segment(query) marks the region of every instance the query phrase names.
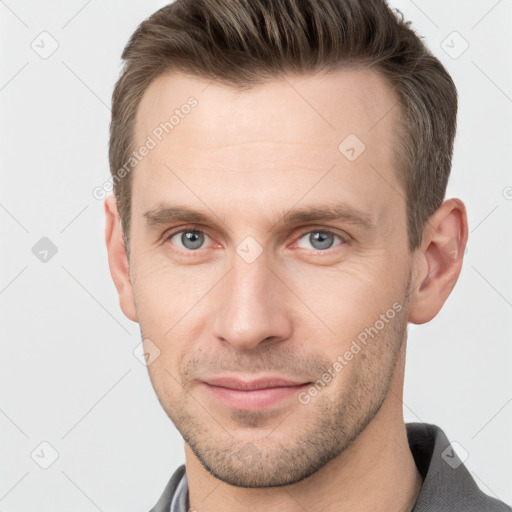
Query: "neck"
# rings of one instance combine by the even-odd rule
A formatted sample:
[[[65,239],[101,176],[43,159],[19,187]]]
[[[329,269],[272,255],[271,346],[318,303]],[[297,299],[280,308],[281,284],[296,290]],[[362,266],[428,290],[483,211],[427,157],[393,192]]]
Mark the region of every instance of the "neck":
[[[189,446],[185,444],[186,466],[190,508],[203,512],[224,511],[273,511],[286,512],[321,511],[325,512],[340,511],[362,512],[369,510],[378,510],[382,512],[411,512],[423,483],[409,448],[402,410],[403,371],[405,364],[405,341],[395,369],[388,394],[377,414],[346,450],[310,477],[289,486],[255,489],[234,487],[218,480],[205,470]]]

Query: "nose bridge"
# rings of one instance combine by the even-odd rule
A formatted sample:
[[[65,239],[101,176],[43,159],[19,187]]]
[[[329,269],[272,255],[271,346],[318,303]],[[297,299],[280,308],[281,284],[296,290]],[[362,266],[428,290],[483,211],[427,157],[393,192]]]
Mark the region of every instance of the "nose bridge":
[[[279,281],[267,267],[268,261],[263,253],[253,260],[245,258],[237,253],[233,255],[233,262],[231,271],[223,282],[219,298],[220,304],[214,326],[214,336],[240,348],[253,348],[267,338],[279,338],[288,337],[290,333],[289,319],[285,311],[285,303],[282,296],[282,285]]]

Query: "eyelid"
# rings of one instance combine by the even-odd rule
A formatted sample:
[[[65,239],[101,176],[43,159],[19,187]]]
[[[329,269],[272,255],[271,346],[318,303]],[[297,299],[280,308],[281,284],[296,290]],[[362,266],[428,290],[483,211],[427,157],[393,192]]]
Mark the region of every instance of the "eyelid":
[[[304,235],[314,232],[319,232],[331,234],[340,238],[343,243],[335,247],[343,245],[349,241],[350,237],[344,233],[342,234],[331,228],[326,228],[319,226],[311,225],[303,229],[298,235],[294,236],[291,245],[295,245]],[[197,225],[191,225],[181,226],[178,228],[172,228],[164,233],[163,236],[164,242],[170,241],[171,238],[177,234],[189,231],[193,231],[201,233],[205,235],[213,241],[215,239],[205,229]],[[179,251],[189,253],[199,253],[204,248],[193,250],[186,250],[178,248]],[[312,249],[310,250],[319,253],[328,253],[332,248],[324,250],[318,250]]]
[[[180,233],[193,231],[194,232],[202,233],[213,241],[214,239],[206,230],[196,225],[187,225],[185,226],[181,226],[178,228],[172,228],[164,233],[162,237],[164,243],[169,242],[171,238]],[[202,248],[194,250],[180,248],[174,244],[171,245],[175,246],[177,251],[188,254],[199,253],[207,248]]]
[[[337,247],[340,247],[348,242],[350,238],[347,234],[342,234],[333,229],[329,228],[323,228],[319,226],[308,226],[308,230],[307,228],[294,238],[292,245],[296,245],[299,240],[305,235],[316,232],[331,234],[340,238],[342,243],[336,246],[329,248],[325,250],[316,249],[312,248],[309,252],[322,253],[329,253],[329,251],[333,250]]]

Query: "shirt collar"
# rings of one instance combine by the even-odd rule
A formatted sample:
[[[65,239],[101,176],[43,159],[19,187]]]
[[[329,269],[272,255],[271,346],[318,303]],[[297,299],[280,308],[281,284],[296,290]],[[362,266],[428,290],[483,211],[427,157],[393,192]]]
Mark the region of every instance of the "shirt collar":
[[[459,451],[463,451],[463,447],[458,443],[450,443],[446,435],[438,426],[425,423],[407,423],[406,428],[409,446],[416,465],[423,479],[423,484],[415,504],[411,512],[428,512],[446,510],[453,512],[479,512],[483,510],[495,511],[512,512],[511,508],[498,500],[488,496],[481,491],[459,456],[465,459],[464,453],[457,454],[453,446],[458,446]],[[169,507],[163,510],[170,512],[188,512],[188,493],[185,466],[183,465],[177,469],[164,493],[169,496],[175,487]],[[160,510],[155,507],[154,511]]]

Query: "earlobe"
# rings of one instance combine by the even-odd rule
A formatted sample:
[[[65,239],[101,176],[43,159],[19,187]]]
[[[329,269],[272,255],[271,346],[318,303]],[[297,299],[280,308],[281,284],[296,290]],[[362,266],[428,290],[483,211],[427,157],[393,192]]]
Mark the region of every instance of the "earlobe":
[[[445,201],[431,217],[425,227],[421,247],[417,249],[414,266],[415,283],[410,291],[411,303],[408,321],[417,324],[426,323],[436,316],[449,296],[460,274],[462,266],[464,250],[467,242],[468,234],[467,216],[464,204],[458,199],[450,199]]]
[[[132,285],[130,277],[129,264],[128,259],[124,245],[122,230],[116,199],[114,196],[109,196],[105,199],[104,206],[106,218],[105,237],[108,255],[108,261],[111,274],[118,293],[121,308],[126,317],[135,322],[138,322],[135,305]]]

